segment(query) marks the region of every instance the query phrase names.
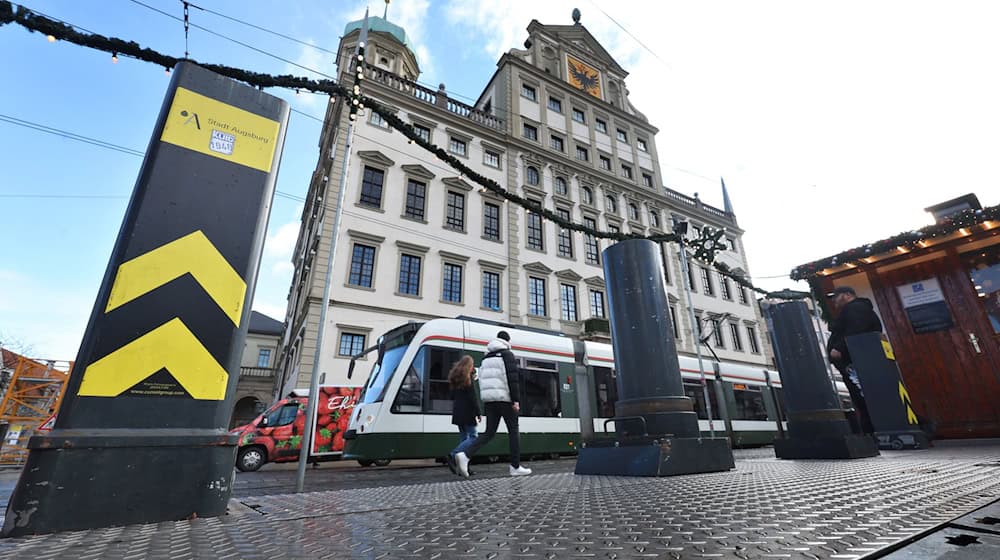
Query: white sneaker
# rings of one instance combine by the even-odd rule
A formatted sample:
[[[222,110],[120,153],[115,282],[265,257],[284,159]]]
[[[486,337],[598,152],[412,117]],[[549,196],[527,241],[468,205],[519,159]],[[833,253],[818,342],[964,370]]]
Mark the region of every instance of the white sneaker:
[[[532,469],[521,466],[517,467],[509,466],[509,472],[510,476],[523,476],[532,474]]]
[[[465,452],[460,452],[455,455],[456,467],[460,475],[464,477],[469,477],[468,464],[469,466],[470,460],[468,456],[467,456]]]

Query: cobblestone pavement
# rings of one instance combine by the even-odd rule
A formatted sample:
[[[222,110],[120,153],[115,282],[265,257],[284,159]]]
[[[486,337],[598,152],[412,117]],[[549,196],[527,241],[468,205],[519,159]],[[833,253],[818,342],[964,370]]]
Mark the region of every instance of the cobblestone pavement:
[[[1000,499],[1000,442],[984,446],[939,447],[923,451],[886,452],[880,457],[850,461],[780,461],[767,450],[737,453],[737,468],[729,472],[661,478],[636,478],[572,475],[570,460],[552,462],[556,471],[519,478],[499,476],[499,465],[484,465],[472,480],[455,479],[443,468],[407,469],[443,478],[441,482],[421,482],[423,475],[413,475],[408,483],[306,493],[238,497],[226,517],[73,532],[0,541],[0,556],[12,558],[171,558],[540,558],[805,559],[855,559]],[[382,469],[392,484],[401,479],[401,469]],[[375,477],[373,470],[355,478]]]

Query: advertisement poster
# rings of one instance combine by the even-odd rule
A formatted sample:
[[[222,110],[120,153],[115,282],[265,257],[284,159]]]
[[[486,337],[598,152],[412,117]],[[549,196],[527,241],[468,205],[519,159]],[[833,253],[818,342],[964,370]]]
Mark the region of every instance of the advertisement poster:
[[[918,282],[898,286],[897,291],[915,334],[947,330],[953,326],[954,322],[938,280],[935,277]]]

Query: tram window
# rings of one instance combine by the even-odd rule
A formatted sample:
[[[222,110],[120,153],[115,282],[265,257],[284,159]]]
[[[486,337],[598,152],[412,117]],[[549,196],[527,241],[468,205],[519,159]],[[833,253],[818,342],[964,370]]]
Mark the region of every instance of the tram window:
[[[426,369],[427,347],[422,347],[407,370],[393,404],[392,411],[398,413],[418,413],[422,411],[423,393],[423,387]]]
[[[522,416],[539,417],[558,417],[561,413],[561,406],[559,386],[558,363],[535,360],[527,360],[521,372],[522,395],[520,404]]]
[[[685,395],[693,399],[696,413],[699,419],[708,419],[705,403],[703,388],[699,382],[684,382]],[[709,401],[711,405],[714,419],[720,419],[719,410],[714,387],[715,381],[711,379],[706,380],[709,397]]]
[[[768,418],[762,391],[760,387],[741,384],[733,384],[733,392],[736,406],[732,416],[733,420],[767,420]]]
[[[453,408],[448,377],[452,366],[462,358],[461,350],[436,347],[429,347],[429,359],[427,365],[427,398],[423,409],[425,413],[438,414],[450,414]]]
[[[597,409],[597,417],[602,418],[611,418],[615,416],[614,406],[618,398],[615,369],[603,367],[593,367],[593,371]]]

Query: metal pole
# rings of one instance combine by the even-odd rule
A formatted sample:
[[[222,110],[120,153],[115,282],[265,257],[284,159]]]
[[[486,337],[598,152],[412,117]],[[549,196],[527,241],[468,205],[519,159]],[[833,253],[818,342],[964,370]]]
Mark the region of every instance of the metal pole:
[[[829,358],[826,348],[826,342],[824,339],[821,319],[818,308],[818,303],[814,295],[810,290],[810,295],[816,327],[816,335],[820,345],[823,350],[822,353],[830,381],[835,394],[839,395],[836,384],[836,378],[834,372],[834,368]]]
[[[710,430],[710,437],[714,438],[714,425],[712,417],[713,413],[708,391],[706,378],[700,346],[696,318],[694,311],[689,282],[692,277],[689,272],[689,266],[683,236],[678,243],[680,251],[683,278],[681,283],[684,287],[688,304],[689,317],[691,321],[691,331],[695,346],[696,354],[698,363],[703,394],[705,401]]]

